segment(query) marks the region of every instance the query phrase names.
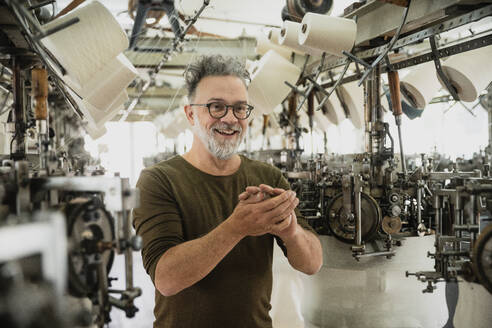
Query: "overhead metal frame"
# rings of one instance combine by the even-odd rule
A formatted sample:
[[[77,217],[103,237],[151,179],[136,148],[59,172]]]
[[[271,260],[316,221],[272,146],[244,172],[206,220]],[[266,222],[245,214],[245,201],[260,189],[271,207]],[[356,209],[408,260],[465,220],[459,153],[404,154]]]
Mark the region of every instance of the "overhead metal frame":
[[[492,45],[492,33],[481,37],[471,40],[437,50],[439,58],[443,58],[487,46]],[[433,53],[434,52],[430,51],[429,52],[407,59],[394,63],[390,63],[390,65],[382,64],[382,72],[386,72],[392,70],[399,70],[434,60]],[[360,75],[356,74],[344,78],[341,82],[341,84],[352,82],[359,79]],[[321,85],[326,88],[333,86],[335,82],[331,81]]]
[[[492,15],[492,4],[490,4],[467,13],[453,18],[448,19],[428,28],[416,32],[401,38],[395,42],[392,49],[395,50],[426,39],[433,36],[479,20]],[[384,45],[366,50],[355,51],[353,55],[361,59],[370,59],[378,56],[386,51],[388,47],[388,43]],[[343,57],[326,61],[323,67],[323,72],[344,65],[347,59]]]

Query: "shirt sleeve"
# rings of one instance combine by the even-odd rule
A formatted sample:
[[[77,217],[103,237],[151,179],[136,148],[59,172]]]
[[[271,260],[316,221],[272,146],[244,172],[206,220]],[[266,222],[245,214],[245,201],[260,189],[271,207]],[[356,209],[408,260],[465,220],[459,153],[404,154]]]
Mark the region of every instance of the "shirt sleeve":
[[[184,242],[181,216],[179,208],[173,195],[171,185],[166,176],[162,177],[149,169],[143,169],[136,186],[140,193],[140,203],[138,208],[134,208],[133,213],[133,223],[137,234],[142,237],[143,244],[142,251],[142,256],[144,267],[154,283],[155,268],[160,257],[170,248]]]
[[[300,212],[298,208],[296,208],[295,211],[297,219],[298,224],[304,229],[309,231],[316,235],[317,235],[316,231],[309,225],[307,221],[304,217]],[[284,176],[279,171],[279,179],[277,184],[276,185],[277,188],[281,188],[287,190],[291,190],[290,185]],[[284,253],[285,256],[287,256],[287,250],[282,240],[278,236],[274,236],[277,243]]]

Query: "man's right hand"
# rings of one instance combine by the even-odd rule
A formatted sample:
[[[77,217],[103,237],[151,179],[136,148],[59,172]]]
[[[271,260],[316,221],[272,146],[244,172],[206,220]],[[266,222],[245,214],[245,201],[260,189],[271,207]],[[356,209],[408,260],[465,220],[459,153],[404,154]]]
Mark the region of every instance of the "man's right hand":
[[[242,236],[258,236],[269,233],[274,233],[282,230],[289,226],[292,219],[291,214],[299,202],[294,191],[284,191],[277,195],[263,201],[264,197],[261,192],[249,197],[256,197],[262,199],[245,199],[240,201],[228,219],[230,226],[234,232]]]

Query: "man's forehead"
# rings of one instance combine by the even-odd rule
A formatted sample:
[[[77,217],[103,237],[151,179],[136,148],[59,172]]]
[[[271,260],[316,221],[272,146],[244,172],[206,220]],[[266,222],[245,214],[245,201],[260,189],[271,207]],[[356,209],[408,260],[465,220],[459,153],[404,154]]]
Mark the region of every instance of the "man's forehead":
[[[216,98],[221,98],[232,95],[239,96],[247,97],[247,91],[246,87],[243,82],[239,77],[233,76],[207,76],[200,81],[197,86],[197,95],[204,95]]]

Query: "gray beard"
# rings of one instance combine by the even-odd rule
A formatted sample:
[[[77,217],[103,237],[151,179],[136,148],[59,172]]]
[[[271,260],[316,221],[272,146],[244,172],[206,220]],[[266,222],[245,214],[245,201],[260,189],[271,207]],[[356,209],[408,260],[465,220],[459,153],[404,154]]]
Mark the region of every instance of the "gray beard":
[[[232,157],[237,151],[243,139],[243,133],[241,125],[232,125],[222,122],[218,122],[213,124],[208,131],[203,127],[198,118],[198,115],[194,115],[194,122],[195,124],[192,129],[193,131],[200,139],[207,148],[210,153],[217,158],[221,160],[226,160]],[[214,134],[213,129],[216,128],[227,128],[232,129],[239,130],[239,137],[235,140],[227,141],[222,141],[218,140]]]

